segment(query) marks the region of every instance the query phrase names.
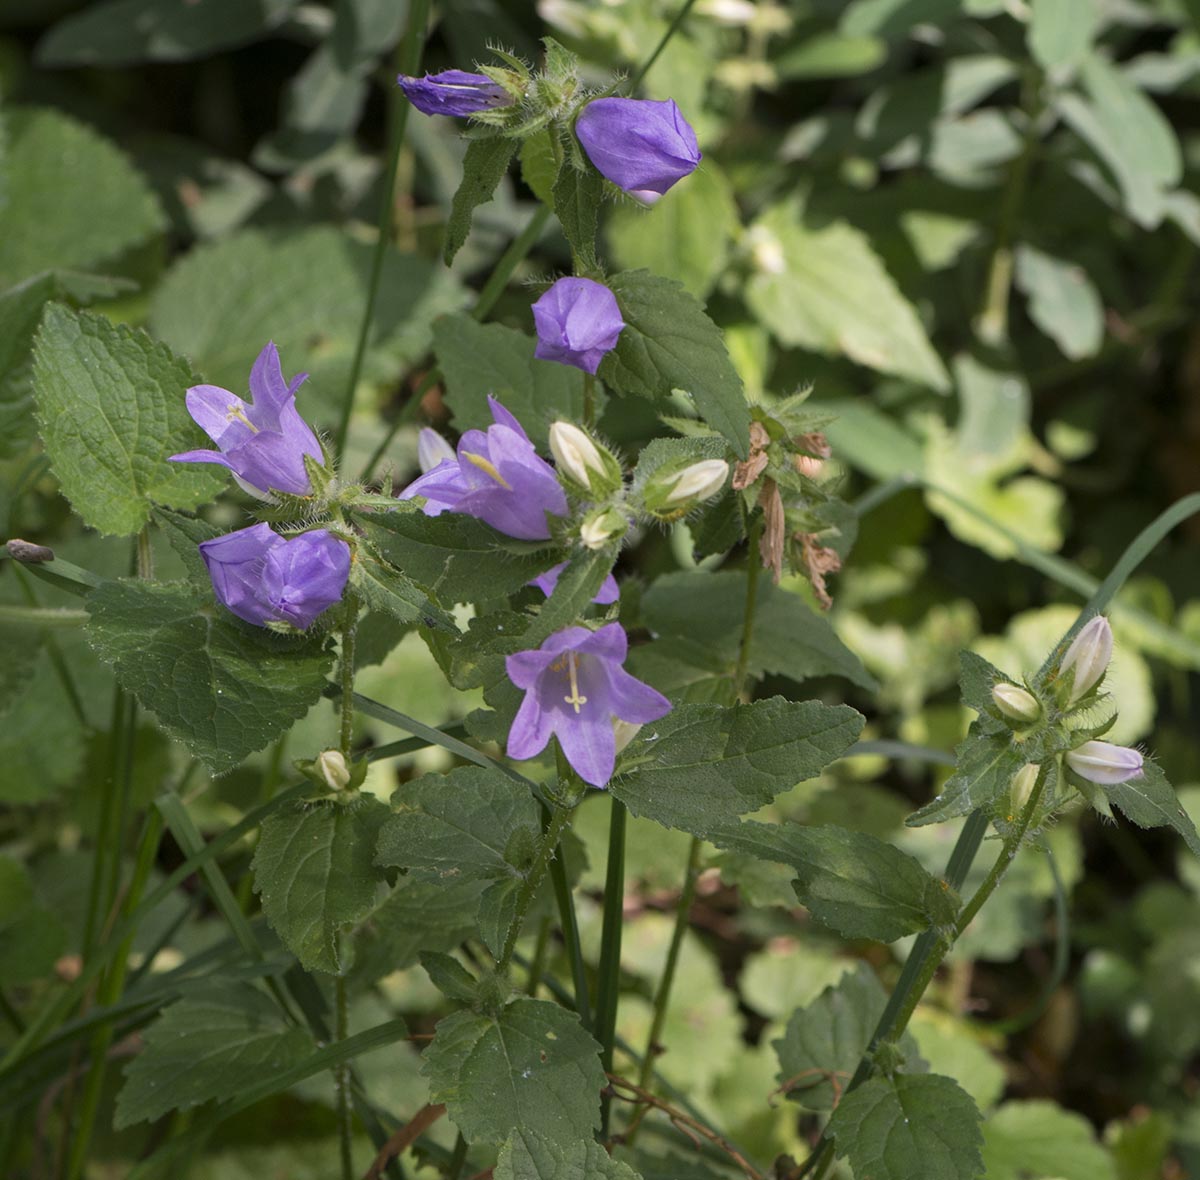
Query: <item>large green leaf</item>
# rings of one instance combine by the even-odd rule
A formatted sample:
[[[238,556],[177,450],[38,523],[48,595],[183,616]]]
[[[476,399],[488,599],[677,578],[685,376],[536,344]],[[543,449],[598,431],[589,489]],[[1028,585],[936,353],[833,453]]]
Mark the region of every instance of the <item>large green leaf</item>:
[[[120,151],[106,139],[74,119],[54,110],[19,109],[6,112],[9,136],[5,162],[7,199],[0,206],[0,287],[49,268],[88,268],[120,255],[162,228],[166,219],[153,192]]]
[[[746,284],[745,297],[752,311],[784,345],[846,357],[875,370],[905,377],[943,392],[949,388],[949,378],[914,309],[896,285],[864,234],[841,220],[818,227],[806,224],[794,204],[779,204],[768,210],[749,230],[760,265]]]
[[[500,1149],[494,1173],[495,1180],[640,1180],[638,1174],[626,1164],[612,1158],[604,1148],[594,1141],[583,1140],[567,1145],[558,1144],[526,1129],[518,1128]]]
[[[306,969],[339,974],[348,964],[339,937],[344,929],[364,919],[383,901],[386,885],[383,871],[372,862],[378,833],[388,814],[386,806],[368,795],[351,801],[332,800],[275,812],[264,821],[253,863],[256,891],[261,894],[264,911],[273,928]]]
[[[457,627],[453,619],[433,599],[427,591],[394,566],[376,559],[370,552],[360,552],[352,570],[353,584],[369,607],[384,612],[400,623],[417,623],[427,627],[457,632]]]
[[[702,837],[769,803],[776,795],[817,774],[856,741],[864,719],[849,706],[828,706],[816,701],[792,702],[777,697],[731,708],[707,704],[681,705],[659,721],[646,725],[622,757],[610,789],[633,813]]]
[[[970,1097],[953,1079],[933,1074],[902,1074],[891,1077],[876,1076],[843,1098],[831,1116],[829,1127],[835,1138],[837,1154],[847,1159],[857,1176],[881,1180],[972,1180],[983,1172],[979,1111]]]
[[[501,1143],[517,1130],[539,1136],[552,1145],[567,1148],[590,1138],[599,1124],[601,1087],[606,1084],[599,1060],[600,1047],[583,1029],[577,1016],[556,1004],[520,997],[493,1016],[462,1010],[441,1021],[424,1056],[422,1072],[430,1082],[430,1101],[446,1103],[449,1116],[469,1142]]]
[[[468,316],[456,315],[440,318],[434,326],[434,349],[446,383],[445,401],[454,413],[457,429],[488,428],[493,421],[487,398],[491,394],[516,416],[535,444],[545,449],[549,425],[559,418],[580,421],[583,414],[583,371],[571,366],[534,359],[535,340],[520,331],[498,324],[480,324]]]
[[[77,313],[56,302],[47,306],[35,345],[33,380],[43,439],[64,493],[86,523],[104,533],[125,535],[137,532],[148,520],[154,503],[176,508],[193,508],[213,497],[225,481],[225,472],[200,465],[169,462],[169,455],[203,444],[205,437],[186,412],[184,392],[194,381],[187,364],[144,333],[89,313]]]
[[[612,275],[609,284],[617,299],[625,324],[615,349],[604,358],[598,374],[617,391],[663,400],[678,388],[690,394],[700,415],[729,442],[736,453],[744,459],[749,449],[749,414],[739,376],[728,355],[721,332],[696,301],[680,284],[641,269]]]
[[[255,40],[280,23],[300,0],[206,0],[202,3],[186,0],[105,0],[57,23],[38,46],[38,62],[50,66],[85,65],[118,66],[147,61],[178,61],[200,57]]]
[[[469,142],[462,166],[463,172],[462,179],[453,199],[451,212],[446,228],[443,249],[443,260],[448,266],[466,241],[474,208],[490,201],[519,145],[518,140],[496,136],[474,138]]]
[[[791,1014],[783,1037],[772,1043],[780,1062],[779,1083],[788,1098],[809,1110],[828,1111],[834,1109],[864,1055],[887,1002],[887,996],[875,973],[866,963],[859,963],[853,971],[846,973],[836,985],[828,987],[813,1002]],[[907,1033],[900,1046],[910,1064],[918,1056],[915,1043]]]
[[[1143,828],[1166,826],[1174,829],[1184,840],[1193,854],[1200,856],[1200,837],[1191,818],[1181,805],[1174,791],[1157,764],[1148,760],[1144,764],[1142,774],[1128,781],[1103,788],[1108,799],[1127,819]]]
[[[250,753],[263,747],[319,700],[332,659],[320,640],[283,638],[241,623],[222,609],[201,605],[190,586],[111,581],[92,592],[86,601],[92,616],[86,632],[97,655],[113,666],[117,678],[176,737],[217,773],[231,769]]]
[[[790,866],[796,875],[795,891],[813,916],[847,938],[867,938],[886,942],[933,927],[950,927],[958,912],[958,898],[945,882],[932,877],[914,858],[874,836],[829,825],[805,828],[795,824],[769,825],[745,821],[709,831],[707,837],[721,848]]]
[[[597,270],[596,242],[603,181],[598,171],[588,163],[578,169],[569,162],[559,170],[552,188],[552,197],[555,213],[571,248],[577,273]]]
[[[330,418],[343,399],[360,328],[373,248],[338,229],[326,226],[286,232],[243,231],[188,252],[171,270],[155,292],[150,315],[152,329],[175,350],[186,355],[205,380],[236,392],[245,390],[251,365],[269,339],[279,347],[286,375],[307,370],[311,379],[300,389],[299,406],[306,416]],[[385,254],[363,372],[364,380],[393,380],[429,348],[433,319],[462,305],[465,293],[453,277],[423,258],[389,249]]]
[[[988,1180],[1023,1180],[1031,1176],[1052,1176],[1059,1180],[1117,1180],[1119,1173],[1109,1152],[1097,1142],[1094,1131],[1086,1119],[1047,1100],[1006,1102],[989,1117],[984,1126],[983,1159]]]
[[[257,988],[247,983],[226,981],[208,984],[167,1008],[143,1033],[144,1047],[125,1070],[123,1085],[117,1097],[115,1124],[119,1129],[141,1121],[152,1121],[172,1110],[185,1110],[211,1100],[228,1100],[258,1081],[264,1072],[273,1073],[297,1065],[317,1048],[308,1031],[285,1022],[277,1005]]]

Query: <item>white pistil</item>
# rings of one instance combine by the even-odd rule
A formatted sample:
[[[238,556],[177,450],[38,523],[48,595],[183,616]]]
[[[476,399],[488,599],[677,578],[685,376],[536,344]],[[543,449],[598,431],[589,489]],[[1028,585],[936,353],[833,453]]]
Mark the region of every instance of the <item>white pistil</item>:
[[[483,456],[475,453],[463,452],[462,456],[507,490],[513,490],[511,485],[506,481],[492,462]]]
[[[582,705],[587,703],[588,698],[579,694],[577,679],[578,656],[574,653],[569,653],[567,667],[572,694],[564,698],[565,702],[572,705],[576,714],[580,713]]]
[[[254,433],[258,433],[259,429],[249,420],[241,406],[232,403],[227,410],[226,418],[228,422],[236,421],[240,421]]]

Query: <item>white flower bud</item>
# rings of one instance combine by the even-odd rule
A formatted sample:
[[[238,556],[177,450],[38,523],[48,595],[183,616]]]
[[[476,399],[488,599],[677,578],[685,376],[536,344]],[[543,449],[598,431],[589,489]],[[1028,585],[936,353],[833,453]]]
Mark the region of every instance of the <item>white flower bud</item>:
[[[602,455],[594,442],[586,432],[569,422],[557,421],[549,428],[549,445],[558,469],[583,488],[591,488],[591,471],[605,477],[606,468]]]
[[[623,536],[629,524],[621,514],[613,509],[595,513],[584,520],[580,528],[580,539],[587,548],[594,550],[602,549],[613,540]]]
[[[439,465],[443,461],[456,459],[455,452],[448,442],[435,430],[425,427],[420,430],[418,437],[418,462],[422,473],[426,473]]]
[[[1014,813],[1020,813],[1025,807],[1028,802],[1036,783],[1039,771],[1039,764],[1031,763],[1026,765],[1013,776],[1010,786],[1010,796]]]
[[[1066,761],[1070,769],[1088,781],[1102,786],[1118,784],[1140,776],[1143,768],[1143,757],[1137,750],[1098,740],[1089,740],[1066,755]]]
[[[351,773],[347,765],[343,754],[338,750],[329,749],[324,751],[315,759],[314,768],[329,787],[335,791],[347,789],[351,782]]]
[[[1026,723],[1036,722],[1041,715],[1041,707],[1037,699],[1025,689],[1013,684],[1001,682],[996,684],[992,690],[993,701],[1001,713],[1013,720]]]
[[[1087,623],[1076,636],[1064,656],[1060,671],[1060,677],[1072,669],[1074,677],[1068,705],[1072,705],[1097,684],[1105,673],[1111,658],[1113,646],[1113,638],[1110,625],[1104,616],[1096,616]]]
[[[677,505],[690,501],[701,501],[709,498],[721,490],[729,474],[729,464],[724,460],[703,460],[688,466],[667,481],[670,489],[665,499],[666,505]]]

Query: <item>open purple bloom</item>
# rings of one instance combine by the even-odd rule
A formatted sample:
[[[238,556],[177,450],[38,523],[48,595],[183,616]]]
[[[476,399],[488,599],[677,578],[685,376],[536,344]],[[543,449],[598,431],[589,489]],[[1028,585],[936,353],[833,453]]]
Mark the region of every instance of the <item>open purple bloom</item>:
[[[531,580],[529,584],[537,587],[549,598],[556,587],[560,576],[569,564],[565,561],[552,567],[544,573]],[[619,599],[619,589],[614,576],[610,573],[604,580],[592,602],[599,605],[610,605]]]
[[[625,325],[616,299],[610,288],[587,278],[565,277],[555,282],[532,306],[537,334],[535,357],[571,365],[589,373],[595,373],[605,355],[615,347],[619,336]]]
[[[641,725],[661,718],[672,708],[667,698],[626,672],[622,665],[627,655],[627,636],[619,623],[611,623],[594,632],[576,625],[548,637],[538,649],[515,653],[506,658],[507,677],[526,694],[509,732],[506,753],[517,760],[532,758],[545,748],[552,735],[557,737],[565,758],[585,782],[603,788],[614,774],[616,751],[613,719]]]
[[[432,516],[448,511],[472,515],[511,537],[526,540],[539,540],[551,537],[546,515],[563,516],[567,511],[566,496],[551,466],[537,455],[536,450],[516,418],[494,398],[488,399],[495,424],[485,431],[470,430],[461,435],[455,459],[443,461],[407,486],[398,497],[403,500],[418,496],[425,497],[424,514]]]
[[[341,599],[349,574],[351,559],[349,545],[325,530],[309,531],[287,541],[263,523],[203,542],[199,546],[218,600],[238,617],[259,626],[278,621],[304,630],[326,609]]]
[[[295,393],[308,375],[301,372],[288,384],[284,379],[276,346],[269,341],[254,363],[248,382],[253,402],[248,403],[227,390],[211,385],[198,385],[187,390],[186,401],[188,412],[218,446],[219,450],[196,450],[170,456],[173,461],[215,463],[228,467],[241,487],[251,494],[269,499],[273,490],[303,496],[313,491],[303,458],[306,454],[321,464],[324,454],[314,433],[295,408]]]
[[[661,101],[608,97],[595,100],[584,107],[576,122],[576,133],[591,162],[603,176],[632,195],[645,199],[666,193],[672,185],[695,170],[701,158],[695,133],[672,100]]]
[[[398,82],[410,102],[421,112],[430,115],[464,116],[512,103],[512,98],[504,88],[485,75],[451,69],[421,78],[399,75]]]

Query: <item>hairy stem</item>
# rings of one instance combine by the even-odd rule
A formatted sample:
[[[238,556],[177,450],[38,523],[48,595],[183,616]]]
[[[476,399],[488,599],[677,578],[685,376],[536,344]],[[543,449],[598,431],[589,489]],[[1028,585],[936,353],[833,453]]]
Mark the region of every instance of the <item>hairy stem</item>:
[[[355,654],[359,601],[353,591],[347,591],[345,598],[340,659],[340,710],[339,749],[348,765],[350,760],[353,742]]]
[[[649,57],[648,57],[630,79],[627,86],[629,92],[636,90],[682,24],[696,0],[685,0]]]
[[[342,1180],[354,1180],[354,1172],[352,1150],[353,1124],[349,1082],[350,1074],[348,1062],[342,1061],[333,1069],[336,1099],[336,1108],[339,1137],[339,1150]],[[346,1040],[348,1033],[348,1008],[346,982],[343,974],[338,974],[335,979],[335,1036],[338,1043]]]
[[[595,1035],[601,1046],[602,1067],[607,1073],[612,1070],[618,1001],[623,917],[625,845],[627,810],[621,801],[612,795],[608,854],[604,896]],[[607,1094],[602,1098],[601,1123],[601,1137],[608,1138],[611,1095]]]

